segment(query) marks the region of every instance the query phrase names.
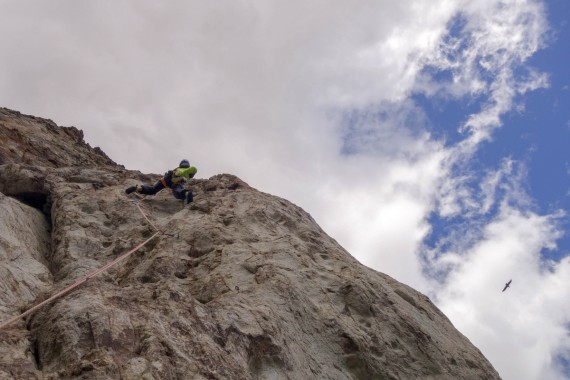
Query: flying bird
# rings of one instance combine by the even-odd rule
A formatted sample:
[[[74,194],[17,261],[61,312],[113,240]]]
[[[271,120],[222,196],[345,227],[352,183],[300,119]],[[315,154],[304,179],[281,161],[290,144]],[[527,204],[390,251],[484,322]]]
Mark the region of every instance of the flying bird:
[[[505,286],[502,291],[504,292],[507,288],[509,288],[510,285],[512,281],[512,279],[510,279],[505,285]]]

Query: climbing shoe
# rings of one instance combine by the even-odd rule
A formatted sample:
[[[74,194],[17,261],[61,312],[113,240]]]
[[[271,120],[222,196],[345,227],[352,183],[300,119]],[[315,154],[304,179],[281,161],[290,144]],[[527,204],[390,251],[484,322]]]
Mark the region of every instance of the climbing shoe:
[[[192,191],[187,191],[186,196],[184,200],[184,204],[186,205],[192,202],[193,200],[193,195]]]
[[[136,191],[137,187],[138,186],[132,186],[130,187],[125,190],[126,194],[130,194]]]

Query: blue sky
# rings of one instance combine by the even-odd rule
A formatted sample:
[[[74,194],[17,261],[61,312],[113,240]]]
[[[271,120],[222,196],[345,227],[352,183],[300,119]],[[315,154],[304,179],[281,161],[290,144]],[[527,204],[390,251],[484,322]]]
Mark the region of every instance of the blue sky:
[[[510,155],[528,166],[528,190],[540,213],[549,213],[557,209],[570,210],[570,151],[567,146],[570,141],[570,99],[570,69],[569,65],[570,39],[570,2],[558,1],[547,2],[547,15],[551,31],[548,35],[547,46],[530,58],[527,64],[549,74],[549,87],[530,93],[521,100],[525,110],[521,112],[515,111],[505,116],[505,127],[497,131],[494,138],[496,143],[483,147],[481,154],[484,164]],[[557,259],[570,253],[570,236],[565,236],[558,241],[558,250],[551,254]],[[565,230],[570,230],[569,218],[564,218],[562,222]]]
[[[570,14],[570,3],[562,1],[546,2],[550,30],[546,35],[546,45],[532,56],[527,62],[528,66],[548,74],[549,78],[549,85],[520,97],[516,100],[519,107],[508,112],[503,116],[503,127],[494,131],[492,140],[481,145],[478,153],[471,161],[475,185],[480,181],[486,169],[499,166],[502,160],[509,159],[519,162],[525,172],[525,179],[521,184],[532,199],[531,208],[542,214],[551,213],[557,210],[570,210],[570,152],[567,147],[570,140],[570,107],[564,106],[570,102],[570,68],[568,67],[570,46],[570,28],[568,24],[568,18]],[[462,135],[457,128],[469,114],[476,112],[482,105],[482,98],[455,100],[451,101],[439,98],[428,98],[419,93],[415,98],[427,115],[432,127],[431,131],[436,137],[444,139],[450,145],[462,139]],[[441,219],[435,213],[432,217],[432,226],[437,226],[426,240],[427,244],[433,245],[443,230],[457,224],[461,217],[449,220]],[[557,240],[557,249],[543,251],[544,258],[559,260],[570,253],[570,233]],[[559,220],[562,229],[569,230],[570,221],[567,216]],[[449,79],[448,73],[434,73],[445,80]],[[521,70],[520,75],[526,75],[526,70]]]
[[[570,156],[566,147],[570,139],[569,2],[565,0],[401,0],[365,0],[347,3],[324,1],[174,1],[159,3],[149,0],[78,3],[74,1],[0,0],[0,105],[83,129],[88,142],[130,169],[159,174],[188,157],[202,179],[220,173],[233,173],[260,190],[287,198],[310,212],[320,225],[362,263],[428,294],[460,331],[481,350],[505,379],[569,379],[570,339],[570,257],[569,214]],[[508,292],[499,292],[510,278],[514,280]]]

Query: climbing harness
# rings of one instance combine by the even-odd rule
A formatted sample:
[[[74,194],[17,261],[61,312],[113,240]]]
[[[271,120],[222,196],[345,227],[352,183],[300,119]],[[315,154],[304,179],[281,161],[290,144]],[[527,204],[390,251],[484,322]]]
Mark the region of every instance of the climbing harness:
[[[155,234],[131,250],[121,255],[111,262],[96,270],[80,278],[73,283],[44,301],[29,309],[19,315],[8,320],[0,325],[0,330],[21,318],[28,315],[34,311],[67,293],[101,273],[112,267],[143,247],[154,238],[158,235],[162,233],[148,218],[139,205],[137,201],[132,201],[150,225],[156,230]]]

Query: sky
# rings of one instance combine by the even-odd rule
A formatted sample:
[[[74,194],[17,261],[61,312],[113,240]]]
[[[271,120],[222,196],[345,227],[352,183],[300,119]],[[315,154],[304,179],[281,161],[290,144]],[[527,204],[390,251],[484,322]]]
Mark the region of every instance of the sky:
[[[322,228],[361,262],[427,294],[463,334],[483,352],[504,379],[570,379],[570,179],[570,24],[570,3],[566,0],[359,0],[350,2],[249,0],[196,1],[104,0],[95,2],[22,0],[0,0],[0,106],[53,120],[59,125],[79,127],[90,145],[101,147],[115,162],[146,173],[162,173],[186,158],[199,169],[197,177],[206,178],[221,173],[235,174],[255,188],[287,199],[308,210]],[[512,278],[511,288],[502,293],[503,285]]]

